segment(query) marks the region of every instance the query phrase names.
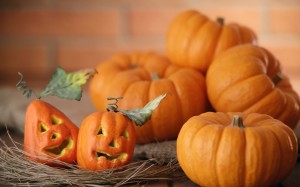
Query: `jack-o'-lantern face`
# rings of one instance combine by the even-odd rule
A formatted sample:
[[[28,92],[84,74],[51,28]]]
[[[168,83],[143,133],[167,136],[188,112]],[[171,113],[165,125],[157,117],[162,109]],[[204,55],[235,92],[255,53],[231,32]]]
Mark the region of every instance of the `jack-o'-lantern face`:
[[[90,115],[84,119],[80,127],[78,138],[77,153],[77,158],[78,164],[81,168],[91,170],[102,170],[124,165],[132,160],[136,138],[135,135],[134,126],[133,122],[126,117],[120,113],[99,111]]]
[[[30,154],[29,157],[35,160],[40,162],[45,163],[45,161],[35,156],[41,156],[47,158],[56,158],[64,162],[71,163],[76,163],[76,151],[77,145],[78,127],[71,122],[64,114],[57,109],[51,105],[47,103],[40,100],[33,100],[29,105],[26,112],[25,126],[24,137],[24,150]],[[56,165],[50,162],[46,162],[46,164],[51,165]]]

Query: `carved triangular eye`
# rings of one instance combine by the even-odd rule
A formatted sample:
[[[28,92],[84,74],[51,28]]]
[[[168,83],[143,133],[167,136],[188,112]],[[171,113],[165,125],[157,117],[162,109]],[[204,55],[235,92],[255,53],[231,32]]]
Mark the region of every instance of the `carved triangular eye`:
[[[112,140],[109,145],[109,146],[114,148],[118,147],[118,146],[115,140]]]
[[[53,133],[50,138],[54,140],[55,139],[57,139],[60,135],[57,133]]]
[[[97,135],[104,135],[102,127],[101,126],[97,133]]]
[[[53,125],[57,125],[62,123],[62,119],[59,118],[53,115],[51,117],[51,124]]]
[[[125,138],[128,139],[129,138],[129,134],[128,131],[124,130],[120,136]]]
[[[40,126],[40,132],[42,133],[48,131],[49,128],[43,123],[41,123]]]

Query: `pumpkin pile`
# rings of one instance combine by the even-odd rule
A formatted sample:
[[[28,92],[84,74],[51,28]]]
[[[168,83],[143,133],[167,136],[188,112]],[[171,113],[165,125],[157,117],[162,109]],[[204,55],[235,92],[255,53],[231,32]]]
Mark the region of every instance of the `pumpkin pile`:
[[[96,74],[91,78],[89,86],[90,99],[98,111],[88,116],[82,123],[79,130],[61,113],[41,101],[34,101],[28,109],[28,118],[26,118],[25,143],[39,153],[45,151],[67,162],[76,162],[82,169],[99,170],[125,165],[132,159],[135,143],[144,144],[156,141],[177,140],[177,157],[182,169],[191,180],[202,186],[266,186],[275,185],[285,179],[292,170],[296,162],[298,150],[296,137],[293,131],[300,118],[300,98],[293,89],[278,60],[266,49],[257,45],[257,35],[250,29],[236,23],[225,23],[224,19],[211,20],[206,16],[195,10],[187,10],[176,16],[169,26],[166,39],[166,55],[150,52],[143,52],[115,55],[98,65]],[[137,109],[146,105],[153,114],[149,116],[147,110],[143,110],[136,116]],[[46,133],[49,140],[33,139],[28,136],[39,136]],[[158,103],[157,98],[164,94],[168,95],[156,110]],[[107,109],[107,101],[109,97],[117,102]],[[141,126],[133,119],[140,120],[145,117],[150,120],[142,120],[145,125]],[[64,144],[64,152],[57,149],[63,149],[57,146],[56,141]],[[50,133],[60,131],[62,127],[63,134]],[[157,100],[155,105],[150,100]]]
[[[181,13],[174,18],[170,24],[166,36],[166,56],[155,53],[144,53],[118,54],[96,66],[98,73],[91,81],[89,89],[92,102],[99,111],[105,109],[104,100],[109,96],[125,96],[120,103],[120,108],[131,108],[140,107],[161,93],[168,93],[168,98],[154,113],[152,119],[143,127],[135,127],[137,142],[143,144],[151,142],[177,139],[177,152],[178,160],[184,171],[191,180],[200,185],[207,186],[270,186],[282,181],[290,172],[295,164],[297,157],[297,140],[292,129],[296,127],[300,117],[300,102],[299,97],[293,89],[278,60],[266,49],[257,45],[257,36],[251,29],[236,23],[225,23],[224,18],[219,18],[215,21],[195,10],[189,10]],[[239,123],[230,123],[237,118]]]

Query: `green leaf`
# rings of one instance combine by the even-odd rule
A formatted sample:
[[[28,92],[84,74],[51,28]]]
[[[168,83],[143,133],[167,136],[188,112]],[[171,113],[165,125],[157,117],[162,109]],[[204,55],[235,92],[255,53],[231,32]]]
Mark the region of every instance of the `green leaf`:
[[[44,96],[50,95],[55,96],[66,99],[76,100],[80,100],[82,96],[82,85],[84,85],[90,77],[94,75],[97,72],[93,69],[88,69],[77,71],[78,72],[67,73],[61,68],[57,68],[45,90],[40,93],[38,97],[39,98],[46,97]]]
[[[122,113],[130,119],[134,121],[137,126],[141,126],[143,125],[150,119],[153,112],[159,105],[162,100],[166,97],[166,94],[162,94],[153,100],[148,103],[142,108],[131,110],[116,110]]]

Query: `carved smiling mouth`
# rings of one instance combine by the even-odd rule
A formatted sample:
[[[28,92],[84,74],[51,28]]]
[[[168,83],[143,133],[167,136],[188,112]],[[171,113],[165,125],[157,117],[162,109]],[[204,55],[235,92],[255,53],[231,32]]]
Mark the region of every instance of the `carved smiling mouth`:
[[[110,155],[106,153],[100,152],[96,152],[96,154],[97,158],[104,157],[108,160],[110,161],[114,161],[118,159],[119,160],[122,162],[124,162],[127,157],[127,154],[125,153],[123,153],[115,155]]]
[[[65,139],[64,139],[62,143],[58,146],[47,147],[43,149],[47,152],[47,153],[56,155],[57,156],[62,154],[66,148],[70,148],[72,146],[73,142],[71,138],[70,137]]]

